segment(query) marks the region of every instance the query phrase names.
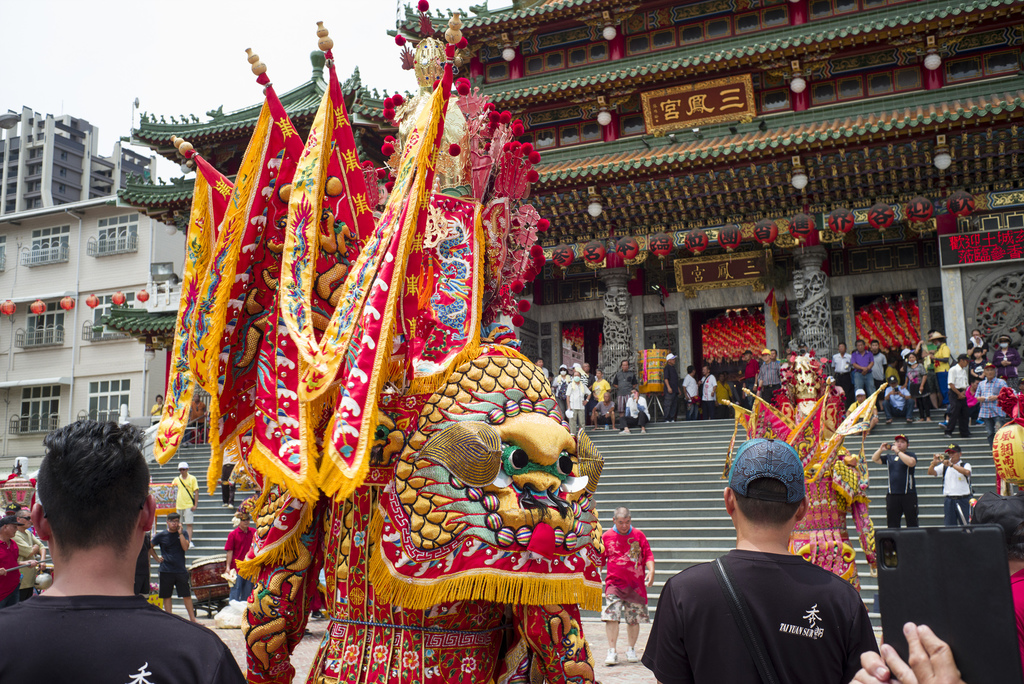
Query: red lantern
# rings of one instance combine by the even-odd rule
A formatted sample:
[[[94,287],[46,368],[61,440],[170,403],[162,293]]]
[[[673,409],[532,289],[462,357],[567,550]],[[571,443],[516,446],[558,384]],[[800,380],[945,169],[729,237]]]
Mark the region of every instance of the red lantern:
[[[150,297],[149,293],[145,289],[141,289],[136,295],[135,299],[140,302],[143,303],[147,302]]]
[[[117,306],[123,306],[126,301],[126,297],[123,292],[117,290],[112,296],[112,303]]]
[[[932,218],[934,210],[933,202],[921,196],[917,196],[908,203],[906,209],[906,216],[909,221],[914,222],[925,222]]]
[[[91,294],[86,298],[86,303],[90,308],[95,309],[101,303],[99,298],[95,294]]]
[[[778,233],[778,228],[775,222],[770,219],[762,219],[755,224],[754,229],[754,236],[756,240],[767,247],[776,240]]]
[[[742,236],[740,228],[734,224],[728,224],[721,229],[718,234],[718,241],[720,246],[731,252],[742,242]]]
[[[59,305],[63,310],[68,311],[74,309],[76,303],[74,299],[70,296],[65,296],[60,300]]]
[[[832,211],[828,216],[827,221],[829,229],[836,233],[843,234],[849,233],[854,228],[855,220],[853,213],[847,208],[839,208]]]
[[[36,299],[30,306],[30,311],[34,314],[38,315],[44,313],[46,310],[46,304],[42,300]]]
[[[963,190],[959,190],[949,197],[947,201],[947,208],[949,212],[958,217],[966,216],[972,214],[976,207],[975,199],[971,194]]]
[[[812,218],[806,214],[802,213],[794,216],[791,220],[789,229],[791,235],[800,241],[806,242],[813,233],[816,227]]]
[[[673,247],[673,240],[668,234],[662,233],[649,237],[649,250],[658,257],[663,258],[671,254]]]
[[[636,258],[641,250],[638,242],[633,236],[624,236],[617,241],[616,246],[616,252],[625,260],[630,260]]]
[[[563,244],[554,247],[551,258],[552,262],[558,266],[563,268],[567,268],[574,262],[574,255],[570,246]]]
[[[685,235],[683,247],[696,254],[705,251],[709,244],[709,240],[705,230],[696,227]]]
[[[14,301],[9,299],[0,304],[0,311],[3,315],[12,316],[16,313],[17,307]]]
[[[603,241],[599,240],[591,240],[584,246],[583,253],[583,259],[590,264],[598,264],[604,261],[607,253],[606,247]]]
[[[895,219],[895,213],[892,207],[885,203],[880,202],[872,206],[868,211],[868,222],[875,230],[883,231],[891,227]]]

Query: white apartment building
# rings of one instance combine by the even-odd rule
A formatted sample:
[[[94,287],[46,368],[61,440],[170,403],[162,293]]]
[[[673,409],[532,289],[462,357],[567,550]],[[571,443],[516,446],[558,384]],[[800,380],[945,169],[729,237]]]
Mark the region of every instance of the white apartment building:
[[[41,439],[47,431],[82,417],[116,420],[121,406],[126,404],[130,417],[147,417],[156,396],[165,393],[167,352],[149,350],[135,338],[103,328],[102,318],[109,313],[115,293],[122,292],[131,306],[142,289],[152,296],[144,307],[150,310],[177,310],[176,298],[170,302],[166,292],[181,277],[185,248],[185,235],[130,208],[118,206],[113,196],[0,215],[0,305],[9,299],[18,307],[13,316],[0,315],[0,388],[2,439],[0,453],[0,472],[9,473],[15,457],[28,456],[33,469],[42,453]],[[59,304],[65,296],[74,299],[75,307],[65,311]],[[45,310],[34,314],[29,307],[38,299],[45,303]],[[86,302],[92,293],[101,301],[93,310]]]

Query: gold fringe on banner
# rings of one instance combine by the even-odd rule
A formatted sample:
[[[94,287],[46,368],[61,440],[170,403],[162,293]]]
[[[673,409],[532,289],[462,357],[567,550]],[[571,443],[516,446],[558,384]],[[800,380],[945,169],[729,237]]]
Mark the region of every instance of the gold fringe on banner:
[[[255,583],[262,568],[286,565],[294,561],[302,556],[303,548],[301,537],[309,528],[313,520],[315,503],[305,502],[303,506],[302,515],[298,524],[281,540],[272,546],[261,550],[259,554],[252,559],[237,562],[237,571],[239,575]],[[271,485],[267,484],[262,495],[253,509],[258,512],[268,497]]]

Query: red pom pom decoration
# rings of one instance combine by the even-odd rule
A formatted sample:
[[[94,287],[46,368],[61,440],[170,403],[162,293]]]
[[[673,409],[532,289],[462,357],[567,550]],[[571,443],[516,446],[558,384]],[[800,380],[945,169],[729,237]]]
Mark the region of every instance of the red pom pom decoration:
[[[527,300],[519,300],[517,304],[520,311],[525,313],[529,311],[531,307],[531,302]]]
[[[386,183],[385,183],[384,187],[387,192],[389,193],[393,190],[394,186],[394,181],[390,181]]]
[[[465,49],[468,45],[468,40],[463,36],[456,45],[457,48],[461,50],[461,49]]]
[[[495,110],[495,112],[497,108],[494,102],[487,102],[484,107],[484,110],[489,112],[490,111]]]
[[[528,160],[529,160],[531,164],[538,164],[541,160],[541,156],[539,152],[535,151],[531,151],[528,156]]]
[[[384,180],[388,178],[388,172],[387,168],[377,168],[376,171],[376,175],[379,180]]]
[[[461,96],[467,96],[470,92],[471,88],[469,82],[459,82],[456,86],[457,93]]]
[[[510,145],[509,151],[514,155],[518,157],[522,155],[522,144],[514,140]]]
[[[405,37],[401,35],[396,35],[394,41],[395,39],[395,44],[400,47],[404,46],[407,42]]]
[[[385,142],[381,148],[381,153],[386,157],[391,157],[395,152],[395,148],[393,144],[389,142]]]
[[[525,322],[525,318],[519,314],[517,314],[512,317],[512,322],[513,326],[517,327],[521,327]]]
[[[537,182],[539,179],[539,173],[534,169],[530,169],[528,172],[526,177],[528,182],[533,183]]]
[[[497,111],[491,110],[493,111],[488,112],[488,119],[492,126],[497,125],[500,120],[500,115]]]
[[[428,0],[418,0],[417,7],[419,11],[424,13],[428,11],[430,7]]]
[[[383,101],[383,109],[393,109],[395,105],[391,97],[386,97]]]
[[[392,144],[396,142],[396,138],[393,136],[389,135],[384,138],[384,142],[392,143]]]
[[[542,232],[547,231],[550,227],[550,221],[542,217],[537,223],[537,229]]]
[[[501,124],[509,124],[512,120],[510,111],[505,111],[501,112],[499,120]]]
[[[525,287],[525,283],[521,280],[517,279],[512,282],[511,287],[512,291],[517,294],[522,292]]]
[[[396,93],[391,97],[394,108],[400,106],[404,103],[404,96],[399,93]]]
[[[512,129],[511,129],[514,136],[522,136],[525,132],[525,127],[521,124],[513,124]]]
[[[539,257],[544,257],[543,248],[539,245],[536,244],[530,247],[530,254],[535,260]]]
[[[461,148],[457,143],[452,143],[448,150],[449,154],[454,157],[459,156],[461,152]]]
[[[394,109],[384,108],[382,114],[385,119],[389,121],[394,119],[395,113]]]

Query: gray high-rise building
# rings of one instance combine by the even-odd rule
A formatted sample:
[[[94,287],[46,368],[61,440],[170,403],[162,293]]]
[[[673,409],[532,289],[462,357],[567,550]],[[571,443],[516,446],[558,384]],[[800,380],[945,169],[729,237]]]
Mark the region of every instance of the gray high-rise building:
[[[98,129],[85,120],[68,115],[42,115],[25,106],[19,114],[13,111],[0,115],[0,131],[2,138],[0,149],[0,216],[114,195],[123,184],[128,174],[155,175],[155,157],[146,157],[122,146],[120,141],[116,142],[111,156],[101,156],[98,151]]]

